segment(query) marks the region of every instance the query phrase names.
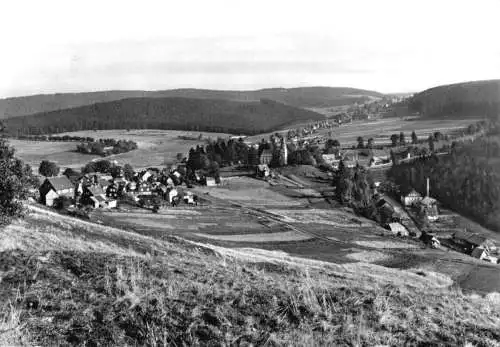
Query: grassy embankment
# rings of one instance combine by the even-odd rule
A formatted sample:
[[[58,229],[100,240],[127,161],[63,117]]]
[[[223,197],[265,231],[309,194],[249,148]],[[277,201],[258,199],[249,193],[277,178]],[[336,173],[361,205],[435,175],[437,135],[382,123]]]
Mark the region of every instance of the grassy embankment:
[[[251,249],[229,249],[190,242],[175,238],[159,240],[113,228],[97,225],[38,210],[24,220],[0,230],[1,273],[0,294],[3,315],[0,324],[0,345],[25,344],[52,345],[66,344],[105,345],[251,345],[398,345],[460,345],[495,346],[500,339],[500,299],[496,294],[484,297],[466,295],[451,287],[449,278],[428,272],[404,271],[363,263],[339,265],[291,257],[283,253]]]

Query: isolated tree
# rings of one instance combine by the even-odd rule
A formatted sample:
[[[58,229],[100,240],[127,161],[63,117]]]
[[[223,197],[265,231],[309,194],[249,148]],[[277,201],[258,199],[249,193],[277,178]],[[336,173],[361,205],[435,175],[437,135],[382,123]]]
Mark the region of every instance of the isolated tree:
[[[94,162],[88,162],[81,170],[81,171],[83,174],[92,173],[96,172],[96,163]]]
[[[120,177],[120,176],[123,172],[123,168],[121,166],[115,165],[117,166],[113,166],[110,171],[111,176],[114,178]]]
[[[135,174],[133,167],[129,164],[128,163],[123,166],[123,172],[125,179],[129,180],[130,182],[134,176],[134,172]]]
[[[438,131],[436,131],[435,133],[434,131],[433,137],[434,135],[434,140],[437,141],[439,141],[443,139],[444,137],[442,133]]]
[[[393,147],[396,147],[398,145],[399,137],[397,134],[392,134],[390,137],[391,142]]]
[[[22,201],[27,198],[30,188],[35,186],[36,182],[29,165],[25,165],[22,161],[14,156],[15,150],[6,143],[5,139],[0,139],[0,225],[8,224],[13,218],[22,217],[24,212]]]
[[[364,138],[361,136],[360,135],[357,139],[358,144],[357,147],[358,148],[362,149],[362,148],[366,147],[364,145]]]
[[[55,199],[54,198],[54,203],[53,207],[59,210],[68,208],[71,204],[72,203],[71,198],[70,198],[66,196],[60,196]]]
[[[397,158],[394,152],[391,149],[390,154],[390,156],[392,163],[394,166],[398,164],[397,162]]]
[[[404,132],[400,132],[399,137],[399,143],[400,145],[404,145],[406,144]]]
[[[67,177],[68,178],[73,177],[78,175],[78,172],[74,170],[71,168],[66,168],[63,173],[63,175]]]
[[[183,160],[184,156],[184,154],[182,153],[177,153],[176,155],[176,159],[179,163],[180,162]]]
[[[367,142],[367,143],[366,147],[369,149],[372,149],[373,148],[374,140],[373,138],[369,138]]]
[[[430,152],[434,152],[435,147],[434,146],[434,137],[431,135],[430,134],[428,140],[429,150]]]
[[[95,170],[96,172],[105,173],[110,173],[113,166],[113,164],[108,160],[100,160],[96,162],[95,163]]]
[[[43,160],[40,164],[38,171],[40,175],[47,177],[51,177],[56,176],[59,174],[60,170],[56,163],[48,161],[49,160]]]
[[[418,137],[415,132],[416,131],[412,131],[411,137],[412,139],[412,144],[417,144],[418,142]]]

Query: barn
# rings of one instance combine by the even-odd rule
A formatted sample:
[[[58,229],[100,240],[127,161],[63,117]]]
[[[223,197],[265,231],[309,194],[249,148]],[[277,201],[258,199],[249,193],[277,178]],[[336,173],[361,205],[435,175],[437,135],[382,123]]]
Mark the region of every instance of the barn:
[[[475,233],[469,232],[465,230],[461,230],[453,233],[453,238],[454,242],[462,246],[467,253],[471,253],[474,249],[478,247],[483,248],[489,250],[495,250],[496,246],[494,242],[490,239],[485,236]]]
[[[71,197],[74,195],[74,186],[72,182],[65,176],[61,176],[59,177],[54,177],[46,178],[39,188],[41,202],[47,206],[53,206],[54,200],[60,196],[64,196]]]

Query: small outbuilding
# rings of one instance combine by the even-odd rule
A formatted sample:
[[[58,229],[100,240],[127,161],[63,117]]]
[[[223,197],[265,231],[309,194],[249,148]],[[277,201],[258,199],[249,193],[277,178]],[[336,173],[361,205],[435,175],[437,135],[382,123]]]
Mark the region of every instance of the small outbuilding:
[[[206,177],[206,186],[208,187],[212,187],[217,186],[215,178],[211,177]]]
[[[386,228],[395,234],[399,236],[409,236],[408,230],[400,223],[394,222],[392,223],[388,223]]]

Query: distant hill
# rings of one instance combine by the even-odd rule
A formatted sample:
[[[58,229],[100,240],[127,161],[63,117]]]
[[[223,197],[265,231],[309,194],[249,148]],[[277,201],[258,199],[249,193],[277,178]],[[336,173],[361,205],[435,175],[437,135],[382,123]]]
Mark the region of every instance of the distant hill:
[[[354,104],[356,102],[360,103],[375,98],[380,98],[384,95],[377,92],[352,88],[332,87],[304,87],[302,88],[282,88],[264,89],[252,91],[232,91],[197,89],[177,89],[161,91],[141,91],[137,90],[125,91],[112,91],[39,95],[0,99],[0,119],[27,115],[89,105],[99,103],[131,98],[157,98],[176,97],[223,100],[245,102],[258,101],[263,98],[280,102],[292,106],[304,108],[318,107],[329,107]]]
[[[264,99],[257,102],[238,102],[223,100],[180,98],[134,98],[94,104],[86,106],[11,118],[5,120],[8,132],[12,134],[56,133],[60,132],[99,129],[138,129],[145,128],[223,132],[249,134],[273,131],[283,126],[299,122],[320,120],[325,118],[321,115],[311,111],[286,105],[270,100]]]
[[[454,84],[435,87],[414,95],[410,103],[410,109],[421,112],[425,116],[437,118],[454,117],[460,118],[469,117],[487,117],[494,118],[499,116],[500,112],[500,80],[489,80],[485,81],[478,81]]]

